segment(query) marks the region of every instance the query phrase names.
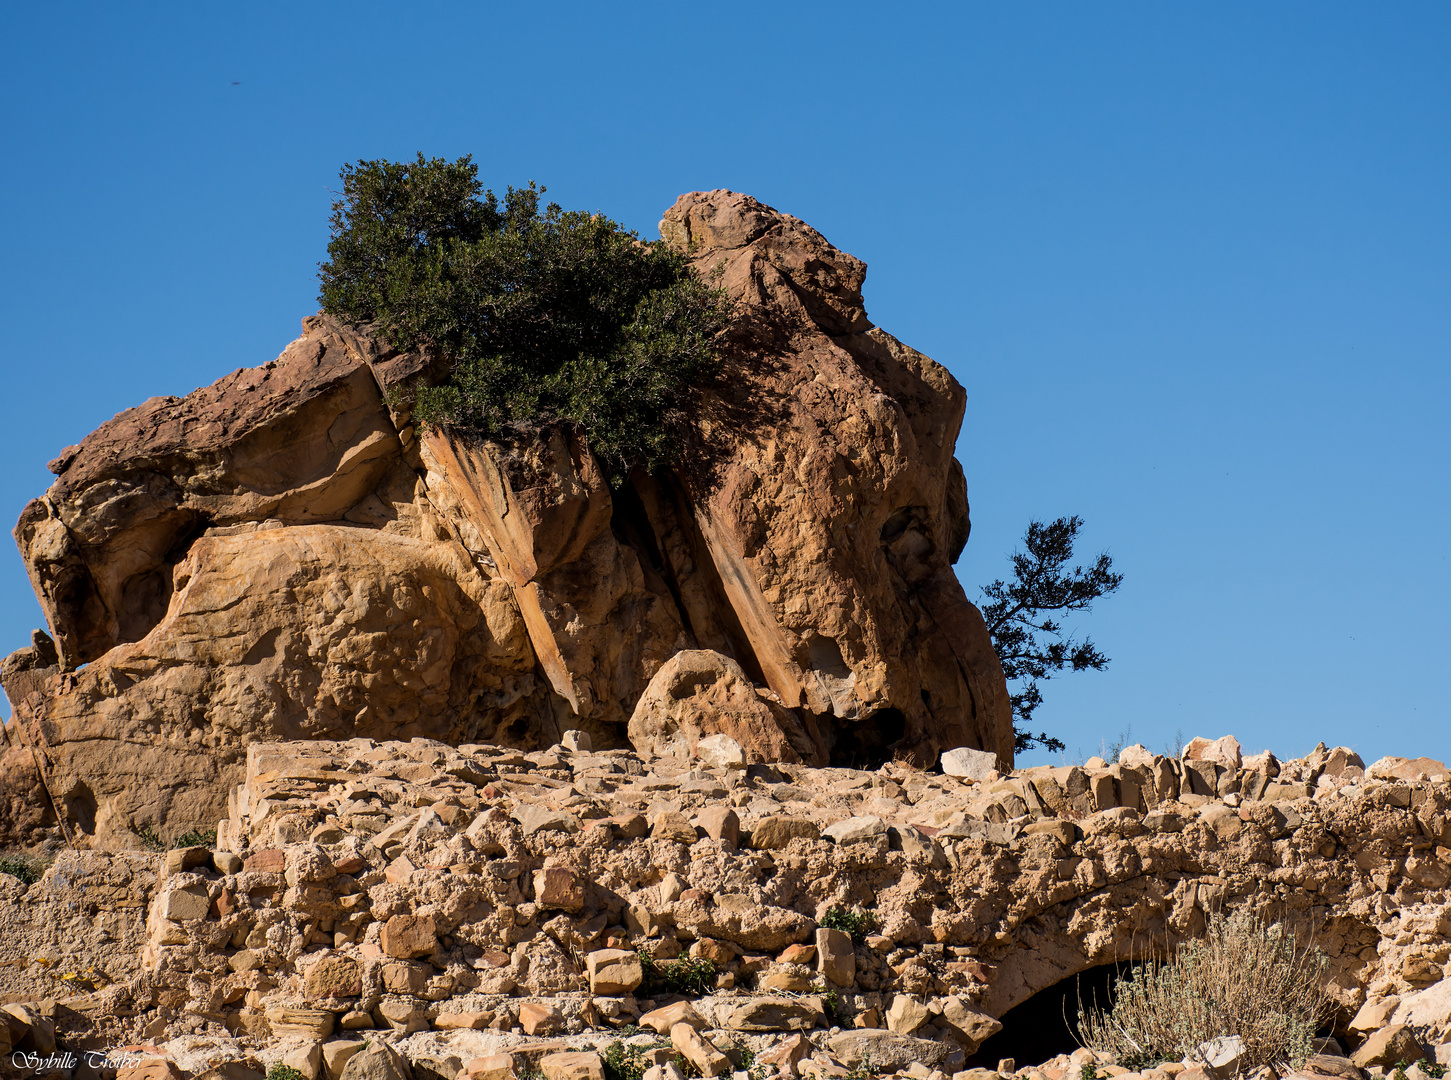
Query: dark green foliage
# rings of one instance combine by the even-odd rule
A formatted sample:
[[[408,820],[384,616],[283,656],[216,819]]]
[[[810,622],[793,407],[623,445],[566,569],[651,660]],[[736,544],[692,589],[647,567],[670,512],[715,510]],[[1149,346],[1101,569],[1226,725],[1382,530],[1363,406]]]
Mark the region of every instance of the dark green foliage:
[[[179,848],[200,847],[215,848],[217,841],[217,833],[216,829],[206,830],[199,830],[193,829],[179,835],[168,846],[173,849]]]
[[[1433,1080],[1440,1080],[1446,1075],[1446,1066],[1437,1063],[1433,1063],[1423,1058],[1416,1062],[1416,1066],[1427,1076],[1433,1078]]]
[[[153,827],[146,825],[134,831],[143,849],[150,852],[162,852],[167,850],[167,845],[156,832]]]
[[[1078,565],[1065,572],[1082,520],[1074,516],[1058,519],[1047,525],[1032,521],[1023,540],[1027,551],[1015,551],[1011,557],[1014,577],[1011,581],[996,580],[982,590],[988,601],[981,608],[1006,679],[1020,688],[1011,695],[1015,732],[1015,750],[1020,753],[1036,744],[1050,750],[1063,751],[1064,743],[1045,734],[1032,735],[1027,727],[1042,698],[1037,683],[1065,670],[1102,670],[1110,661],[1087,639],[1079,641],[1068,635],[1050,613],[1089,611],[1094,600],[1116,591],[1123,576],[1112,571],[1112,559],[1103,552],[1088,569]]]
[[[660,243],[647,243],[607,217],[540,204],[543,187],[509,188],[502,201],[481,187],[472,158],[426,160],[421,153],[415,163],[364,161],[342,169],[343,195],[333,206],[329,260],[319,267],[323,310],[352,319],[377,321],[391,344],[400,349],[430,348],[449,360],[453,374],[445,385],[417,390],[413,406],[419,421],[488,435],[504,428],[561,421],[577,426],[617,483],[632,466],[651,468],[678,459],[698,388],[717,370],[716,339],[731,314],[723,293],[707,286],[681,256]]]
[[[827,1021],[828,1027],[852,1028],[855,1021],[856,1014],[845,1005],[836,989],[828,989],[822,994],[823,1008]]]
[[[668,1040],[660,1040],[650,1046],[628,1045],[617,1039],[610,1043],[601,1054],[606,1080],[641,1080],[649,1066],[644,1055],[650,1050],[671,1045]]]
[[[833,906],[823,915],[818,925],[823,928],[840,930],[849,934],[854,944],[863,944],[868,933],[877,926],[877,919],[873,914],[856,909],[849,909],[839,906]]]
[[[42,877],[48,865],[48,861],[26,854],[21,853],[0,857],[0,874],[7,874],[16,878],[26,885],[34,884]]]
[[[1085,1061],[1080,1068],[1079,1080],[1098,1080],[1098,1074],[1095,1066],[1092,1061]]]
[[[707,994],[713,990],[717,969],[715,963],[707,959],[683,957],[661,964],[647,953],[639,952],[643,975],[642,992],[648,995],[662,993],[696,996]]]
[[[279,1063],[273,1065],[268,1071],[266,1080],[305,1080],[303,1075],[298,1069]]]

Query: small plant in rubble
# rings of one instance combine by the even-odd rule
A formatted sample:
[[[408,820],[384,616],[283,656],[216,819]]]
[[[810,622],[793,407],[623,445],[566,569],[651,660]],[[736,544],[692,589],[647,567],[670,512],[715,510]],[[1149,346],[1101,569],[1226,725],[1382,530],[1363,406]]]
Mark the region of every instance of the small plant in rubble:
[[[819,921],[819,927],[840,930],[849,934],[854,944],[863,944],[868,933],[878,925],[876,916],[856,908],[849,909],[838,905],[830,908]]]
[[[1298,1066],[1313,1052],[1313,1034],[1329,1013],[1330,1004],[1322,983],[1327,960],[1319,948],[1301,946],[1280,926],[1266,926],[1246,911],[1233,914],[1214,913],[1208,918],[1205,940],[1185,943],[1171,960],[1146,959],[1116,982],[1111,1006],[1079,1005],[1079,1026],[1085,1045],[1131,1068],[1181,1058],[1204,1062],[1207,1047],[1222,1038],[1238,1038],[1244,1048],[1239,1068]]]

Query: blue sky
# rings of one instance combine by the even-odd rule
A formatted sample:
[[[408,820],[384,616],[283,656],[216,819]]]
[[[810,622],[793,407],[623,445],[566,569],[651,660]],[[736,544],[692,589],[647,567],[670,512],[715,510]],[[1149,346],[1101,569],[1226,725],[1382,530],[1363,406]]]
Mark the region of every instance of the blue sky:
[[[1300,755],[1320,740],[1381,754],[1451,756],[1448,602],[1448,304],[1451,263],[1451,7],[1435,3],[633,4],[208,4],[5,5],[0,12],[0,196],[6,209],[0,296],[8,409],[0,433],[0,514],[8,524],[51,480],[43,463],[118,411],[155,394],[180,394],[278,354],[314,303],[339,164],[361,158],[473,154],[490,186],[538,180],[566,207],[601,210],[652,237],[661,212],[684,190],[733,187],[804,219],[869,264],[867,307],[875,322],[949,366],[970,395],[959,453],[969,480],[975,530],[958,568],[969,592],[998,574],[1030,518],[1085,517],[1085,555],[1107,547],[1127,580],[1083,625],[1114,660],[1108,670],[1049,682],[1039,724],[1085,754],[1124,732],[1158,750],[1178,733],[1238,736],[1248,749]],[[17,553],[0,555],[0,651],[21,647],[41,620]]]

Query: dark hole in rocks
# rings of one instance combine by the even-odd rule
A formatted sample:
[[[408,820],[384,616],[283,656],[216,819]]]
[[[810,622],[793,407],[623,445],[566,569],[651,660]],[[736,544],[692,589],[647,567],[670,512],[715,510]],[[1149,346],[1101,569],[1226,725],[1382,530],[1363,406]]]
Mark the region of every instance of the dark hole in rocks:
[[[1060,1054],[1070,1053],[1079,1048],[1077,1019],[1079,1000],[1086,1007],[1096,1005],[1102,1009],[1111,1003],[1115,978],[1128,973],[1128,964],[1109,964],[1088,969],[1046,988],[1000,1017],[1004,1030],[986,1040],[967,1064],[995,1069],[1001,1058],[1014,1058],[1019,1068],[1039,1064]]]
[[[818,723],[832,725],[834,737],[830,752],[830,766],[874,770],[891,760],[896,746],[905,735],[906,717],[899,709],[889,708],[881,709],[858,721],[835,721],[831,718],[818,718]]]
[[[64,799],[66,816],[83,834],[93,835],[95,831],[95,819],[98,808],[98,802],[90,788],[85,783],[79,783]]]

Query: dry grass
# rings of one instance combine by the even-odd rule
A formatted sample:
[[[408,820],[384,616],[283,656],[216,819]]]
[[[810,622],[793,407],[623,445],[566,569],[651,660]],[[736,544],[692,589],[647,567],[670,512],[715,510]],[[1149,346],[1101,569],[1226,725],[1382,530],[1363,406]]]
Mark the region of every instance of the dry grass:
[[[1240,1073],[1266,1065],[1299,1065],[1310,1052],[1315,1031],[1329,1014],[1330,1004],[1323,987],[1324,955],[1313,946],[1301,947],[1289,933],[1242,912],[1227,916],[1215,912],[1207,921],[1205,940],[1185,943],[1172,960],[1146,959],[1116,983],[1113,1006],[1105,1009],[1079,1002],[1079,1026],[1084,1044],[1132,1066],[1182,1058],[1204,1061],[1201,1047],[1219,1037],[1239,1037],[1245,1048]]]

